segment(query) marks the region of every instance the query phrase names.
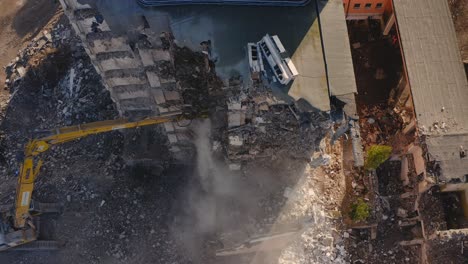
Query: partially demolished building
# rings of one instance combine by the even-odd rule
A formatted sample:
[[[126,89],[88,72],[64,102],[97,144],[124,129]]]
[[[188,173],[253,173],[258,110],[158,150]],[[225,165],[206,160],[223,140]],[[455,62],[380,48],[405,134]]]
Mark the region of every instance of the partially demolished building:
[[[348,33],[340,0],[322,3],[320,18],[315,21],[299,47],[294,53],[291,59],[297,69],[294,81],[288,86],[289,96],[278,96],[272,92],[271,85],[265,81],[261,83],[257,83],[258,70],[252,69],[251,82],[243,82],[239,80],[230,80],[227,87],[231,94],[228,103],[228,157],[231,169],[237,170],[241,168],[242,163],[256,158],[278,156],[287,153],[300,159],[311,159],[307,150],[314,149],[310,142],[315,142],[313,137],[320,138],[319,131],[332,126],[332,121],[341,124],[341,129],[337,129],[334,138],[338,138],[345,133],[349,133],[353,143],[354,164],[358,167],[363,166],[364,162],[361,142],[359,132],[358,118],[355,99],[357,91],[348,38]],[[333,105],[332,101],[340,101],[340,106]]]
[[[96,70],[102,77],[104,86],[110,91],[111,97],[115,103],[121,116],[136,118],[162,113],[182,111],[182,105],[181,88],[175,79],[174,60],[172,37],[170,33],[157,34],[150,29],[143,17],[142,26],[134,32],[134,38],[114,34],[98,11],[87,4],[84,5],[75,0],[61,0],[61,4],[75,31],[79,35],[86,50]],[[176,123],[166,123],[164,128],[174,156],[181,155],[185,153],[183,148],[189,145],[185,133],[186,128],[180,126]]]
[[[400,116],[403,126],[393,137],[403,139],[411,139],[417,134],[418,141],[404,140],[398,141],[401,160],[401,173],[400,177],[404,191],[400,196],[400,203],[407,205],[408,214],[398,214],[403,217],[399,224],[401,228],[413,227],[421,232],[407,241],[401,241],[400,245],[417,248],[423,260],[427,258],[437,258],[443,244],[461,246],[461,255],[463,255],[464,240],[460,238],[468,233],[466,228],[456,229],[449,227],[434,228],[430,216],[432,208],[424,206],[424,197],[433,190],[440,190],[444,193],[454,193],[460,204],[454,205],[463,207],[467,220],[468,216],[468,158],[466,154],[468,143],[468,85],[457,43],[456,35],[447,1],[432,1],[418,0],[412,1],[394,0],[388,2],[384,16],[377,17],[385,23],[382,28],[384,36],[396,31],[394,41],[399,45],[403,62],[403,73],[397,87],[391,91],[388,104]],[[428,246],[433,248],[427,250]]]
[[[414,4],[409,4],[405,1],[394,0],[394,4],[396,20],[389,20],[389,27],[394,26],[398,29],[404,62],[405,73],[395,91],[393,91],[391,101],[395,108],[404,116],[405,125],[401,133],[409,133],[416,129],[422,139],[423,152],[426,168],[417,173],[425,177],[433,177],[443,190],[448,192],[461,191],[462,203],[468,218],[468,158],[466,154],[468,143],[468,85],[457,44],[455,33],[448,4],[442,0],[432,4],[426,1],[414,1]],[[414,150],[414,144],[407,146],[408,153]],[[413,111],[417,115],[405,115],[404,112]]]

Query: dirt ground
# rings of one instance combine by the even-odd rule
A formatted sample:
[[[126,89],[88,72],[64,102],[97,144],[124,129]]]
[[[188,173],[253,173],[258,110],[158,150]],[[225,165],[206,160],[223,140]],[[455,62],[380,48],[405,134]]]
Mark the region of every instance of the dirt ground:
[[[465,64],[465,69],[468,62],[468,29],[467,25],[468,17],[468,0],[448,0],[457,35],[458,41],[462,59]]]

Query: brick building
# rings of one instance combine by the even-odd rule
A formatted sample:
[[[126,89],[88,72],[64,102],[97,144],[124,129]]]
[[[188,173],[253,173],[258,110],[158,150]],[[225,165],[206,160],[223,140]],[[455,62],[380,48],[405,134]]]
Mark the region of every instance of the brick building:
[[[393,9],[392,5],[391,0],[343,0],[344,10],[345,8],[346,19],[350,20],[359,19],[366,19],[370,17],[374,19],[386,18],[390,14],[391,14]]]

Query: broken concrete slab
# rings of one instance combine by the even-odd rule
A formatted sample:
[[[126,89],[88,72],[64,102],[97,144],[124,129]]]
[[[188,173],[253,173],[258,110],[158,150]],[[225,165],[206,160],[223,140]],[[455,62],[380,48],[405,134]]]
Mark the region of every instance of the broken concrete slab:
[[[232,146],[242,146],[243,144],[243,139],[239,136],[229,136],[229,144]]]
[[[152,49],[152,54],[155,61],[170,61],[172,60],[170,52],[167,50],[154,49],[153,51]]]
[[[155,72],[147,71],[146,73],[149,83],[152,88],[160,88],[161,86],[161,82],[159,77]]]
[[[119,77],[112,78],[108,78],[107,81],[111,87],[117,86],[132,85],[141,85],[146,84],[146,80],[137,77],[133,77],[129,76],[131,77],[123,77],[119,78]]]
[[[142,62],[145,67],[152,66],[156,65],[155,64],[153,56],[153,50],[149,49],[139,49],[138,51]]]
[[[112,37],[114,38],[106,39],[97,39],[91,42],[90,49],[93,53],[97,54],[98,53],[108,52],[125,51],[130,51],[130,46],[126,43],[126,39],[122,37]]]
[[[158,105],[164,104],[166,101],[164,94],[164,91],[160,89],[153,89],[152,92],[151,92],[155,100]]]
[[[164,96],[167,102],[168,101],[179,101],[181,100],[181,96],[180,96],[179,92],[175,91],[164,91]]]
[[[100,61],[99,63],[103,72],[107,71],[121,69],[138,69],[141,65],[141,64],[138,60],[130,58],[108,58],[110,59]]]
[[[125,85],[123,86],[117,86],[112,88],[112,90],[116,96],[120,99],[128,99],[144,97],[149,97],[149,94],[147,89],[145,89],[146,85]]]

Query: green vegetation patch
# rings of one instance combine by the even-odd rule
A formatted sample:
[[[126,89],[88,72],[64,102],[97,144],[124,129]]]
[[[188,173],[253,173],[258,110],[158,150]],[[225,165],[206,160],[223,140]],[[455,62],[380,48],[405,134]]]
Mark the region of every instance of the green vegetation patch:
[[[376,169],[389,158],[392,152],[392,147],[384,145],[373,145],[368,149],[365,163],[365,167],[367,170],[371,170]]]
[[[352,220],[357,222],[361,221],[365,221],[370,215],[371,210],[369,204],[366,202],[361,198],[358,198],[356,202],[352,204],[351,209],[350,216]]]

